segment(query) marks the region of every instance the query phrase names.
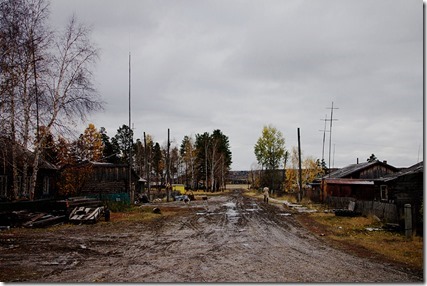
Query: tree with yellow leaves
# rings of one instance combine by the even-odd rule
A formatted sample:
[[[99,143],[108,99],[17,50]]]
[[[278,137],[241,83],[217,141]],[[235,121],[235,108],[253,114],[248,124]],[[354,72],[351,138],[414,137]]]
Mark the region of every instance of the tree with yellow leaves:
[[[317,160],[311,156],[302,159],[301,167],[302,169],[302,179],[303,189],[306,184],[313,182],[315,178],[320,176],[323,174],[323,170],[319,160]],[[298,151],[297,147],[293,147],[291,153],[291,168],[286,172],[287,176],[287,179],[285,183],[285,187],[286,191],[291,192],[295,192],[299,190],[298,173],[299,172],[298,167],[299,164]]]
[[[99,161],[102,159],[103,151],[104,145],[103,147],[103,142],[101,133],[97,130],[94,124],[90,123],[85,130],[83,134],[81,134],[77,143],[78,148],[77,152],[77,156],[79,161]]]

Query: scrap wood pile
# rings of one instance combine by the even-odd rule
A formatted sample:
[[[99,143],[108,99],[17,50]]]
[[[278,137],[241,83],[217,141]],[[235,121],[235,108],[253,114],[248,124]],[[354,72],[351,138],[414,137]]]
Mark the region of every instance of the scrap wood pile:
[[[70,222],[77,223],[96,223],[99,219],[104,213],[105,209],[103,205],[103,202],[93,198],[81,197],[73,197],[75,198],[70,198],[65,201],[67,208],[69,212],[68,218]]]
[[[0,224],[3,228],[16,227],[44,227],[53,225],[58,224],[64,222],[66,217],[65,214],[59,215],[61,214],[52,214],[44,212],[33,212],[26,210],[18,210],[16,211],[8,212],[4,213],[0,213]]]
[[[79,197],[58,201],[41,201],[4,203],[0,204],[0,229],[7,229],[15,227],[31,227],[36,228],[52,226],[69,221],[75,223],[94,223],[104,214],[105,210],[101,201],[91,198]]]

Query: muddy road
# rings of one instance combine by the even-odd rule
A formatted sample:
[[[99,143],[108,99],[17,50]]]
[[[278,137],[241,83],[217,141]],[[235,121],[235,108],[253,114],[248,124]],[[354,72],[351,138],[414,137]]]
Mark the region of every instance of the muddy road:
[[[354,256],[333,248],[304,228],[285,210],[242,195],[241,191],[237,190],[226,196],[210,197],[208,201],[192,201],[190,207],[181,202],[168,203],[168,206],[183,210],[177,215],[169,217],[160,215],[154,222],[146,223],[128,221],[124,223],[102,222],[92,225],[72,225],[40,230],[27,230],[19,232],[4,231],[0,233],[0,281],[51,282],[421,282],[422,278],[393,265],[380,263]]]

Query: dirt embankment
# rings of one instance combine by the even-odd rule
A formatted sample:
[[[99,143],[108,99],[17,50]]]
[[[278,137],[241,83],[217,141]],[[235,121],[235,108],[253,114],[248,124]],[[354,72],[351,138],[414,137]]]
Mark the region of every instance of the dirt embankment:
[[[308,231],[298,223],[293,215],[280,208],[243,196],[239,190],[228,195],[211,197],[207,201],[193,201],[189,206],[181,202],[168,203],[168,208],[175,208],[179,214],[172,216],[159,215],[153,222],[130,221],[110,222],[101,222],[94,225],[70,225],[40,230],[16,230],[0,232],[0,280],[5,282],[16,281],[39,282],[420,282],[423,278],[391,264],[359,257],[334,248]]]

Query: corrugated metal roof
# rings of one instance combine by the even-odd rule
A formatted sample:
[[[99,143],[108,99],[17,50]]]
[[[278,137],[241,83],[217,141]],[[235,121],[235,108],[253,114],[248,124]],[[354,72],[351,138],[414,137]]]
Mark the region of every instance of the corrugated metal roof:
[[[324,181],[328,184],[334,184],[351,185],[374,185],[374,182],[372,181],[367,180],[349,179],[339,179],[329,178]]]
[[[377,181],[382,181],[384,182],[391,181],[399,177],[406,175],[419,173],[423,173],[423,161],[420,162],[407,168],[401,170],[401,171],[387,175],[383,177],[376,180]]]
[[[347,176],[377,164],[386,165],[397,170],[398,169],[394,167],[383,162],[376,160],[377,161],[369,162],[365,162],[356,164],[352,164],[342,168],[330,173],[330,174],[324,176],[323,178],[343,178]]]

